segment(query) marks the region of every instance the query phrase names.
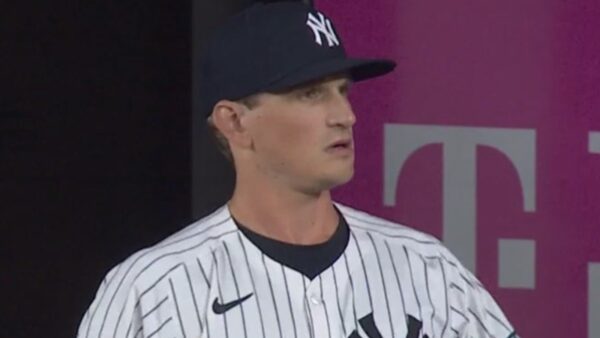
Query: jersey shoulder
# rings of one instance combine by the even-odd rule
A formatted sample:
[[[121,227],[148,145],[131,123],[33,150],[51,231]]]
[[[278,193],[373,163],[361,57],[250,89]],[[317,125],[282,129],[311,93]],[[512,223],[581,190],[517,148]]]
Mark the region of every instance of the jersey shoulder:
[[[109,271],[100,286],[93,301],[82,320],[79,329],[79,337],[129,337],[130,329],[139,330],[143,325],[142,307],[153,307],[153,300],[168,293],[172,280],[181,281],[190,273],[201,269],[212,270],[213,266],[210,253],[217,248],[227,235],[238,231],[227,209],[223,207],[211,214],[195,222],[158,243],[133,254]]]
[[[160,242],[136,252],[116,266],[108,274],[106,279],[116,279],[110,277],[117,277],[121,284],[147,284],[153,282],[172,269],[185,264],[195,264],[196,259],[210,257],[210,253],[220,242],[222,238],[237,231],[237,230],[226,207],[222,207],[209,215],[183,228]]]
[[[337,203],[336,205],[348,224],[351,231],[359,235],[359,239],[362,235],[384,240],[392,247],[403,247],[425,257],[435,256],[441,258],[445,256],[453,257],[448,250],[439,239],[432,235],[415,229],[408,226],[373,215],[364,211]]]
[[[398,223],[390,221],[350,207],[337,204],[336,205],[346,220],[357,244],[365,248],[376,254],[377,250],[376,245],[382,245],[388,247],[391,261],[406,262],[412,269],[409,274],[429,276],[430,285],[440,290],[440,294],[444,294],[452,305],[458,327],[462,327],[462,336],[484,337],[482,336],[517,338],[513,328],[494,299],[484,286],[456,257],[440,240],[433,236]]]

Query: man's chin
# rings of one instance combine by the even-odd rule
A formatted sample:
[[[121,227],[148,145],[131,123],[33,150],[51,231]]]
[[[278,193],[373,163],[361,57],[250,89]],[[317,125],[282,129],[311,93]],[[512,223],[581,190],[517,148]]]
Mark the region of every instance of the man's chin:
[[[323,189],[324,190],[330,190],[334,188],[338,187],[347,183],[351,180],[354,174],[354,170],[349,170],[348,172],[338,173],[337,174],[327,178],[328,179],[323,180],[323,186],[327,188]]]

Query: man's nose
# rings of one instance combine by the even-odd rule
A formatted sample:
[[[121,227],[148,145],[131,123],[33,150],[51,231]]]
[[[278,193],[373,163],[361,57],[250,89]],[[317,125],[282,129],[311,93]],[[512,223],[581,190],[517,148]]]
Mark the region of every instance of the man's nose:
[[[327,121],[329,126],[338,126],[348,128],[352,127],[356,122],[356,116],[354,113],[350,102],[346,96],[342,94],[338,94],[333,101],[329,116]]]

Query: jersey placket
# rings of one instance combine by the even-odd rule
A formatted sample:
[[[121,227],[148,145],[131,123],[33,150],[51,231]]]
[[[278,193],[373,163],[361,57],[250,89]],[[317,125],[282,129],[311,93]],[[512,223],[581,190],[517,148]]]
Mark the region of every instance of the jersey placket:
[[[332,330],[334,329],[334,325],[329,321],[331,320],[329,312],[330,304],[326,304],[324,295],[323,294],[323,288],[321,278],[320,276],[306,283],[305,294],[305,303],[308,310],[306,315],[310,316],[309,320],[311,324],[313,336],[315,338],[331,338],[336,337]]]

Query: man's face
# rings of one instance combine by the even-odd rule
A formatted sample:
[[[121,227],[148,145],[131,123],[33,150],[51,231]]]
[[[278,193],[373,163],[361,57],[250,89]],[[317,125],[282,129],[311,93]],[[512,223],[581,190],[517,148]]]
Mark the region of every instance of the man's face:
[[[273,94],[269,93],[259,94],[257,105],[248,114],[248,129],[251,135],[253,144],[252,158],[259,171],[295,189],[309,193],[317,193],[347,182],[351,179],[354,171],[354,149],[352,135],[352,127],[356,120],[347,96],[350,82],[346,76],[336,76],[327,78],[294,88],[283,93]]]

